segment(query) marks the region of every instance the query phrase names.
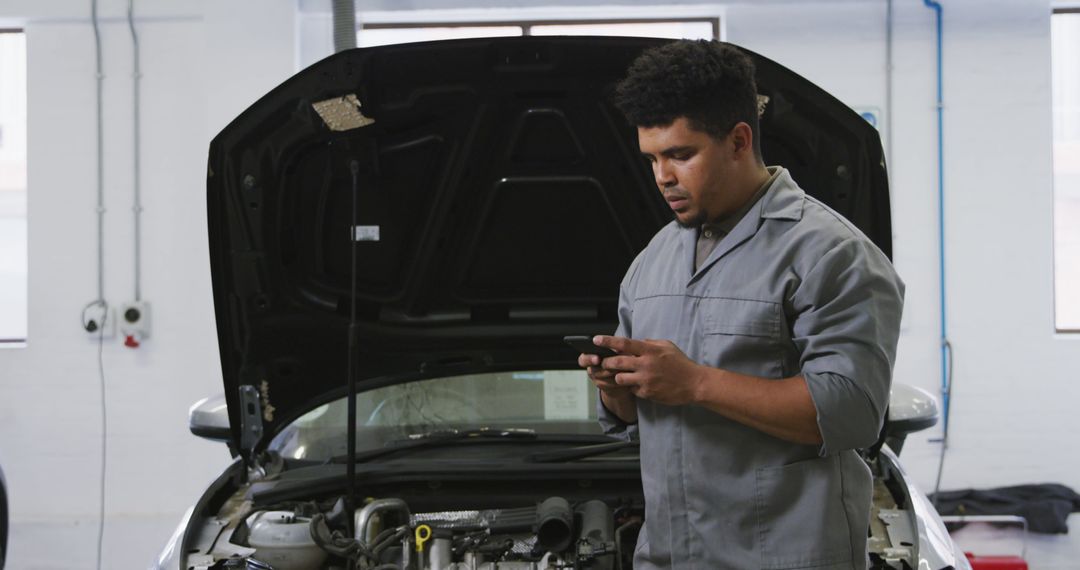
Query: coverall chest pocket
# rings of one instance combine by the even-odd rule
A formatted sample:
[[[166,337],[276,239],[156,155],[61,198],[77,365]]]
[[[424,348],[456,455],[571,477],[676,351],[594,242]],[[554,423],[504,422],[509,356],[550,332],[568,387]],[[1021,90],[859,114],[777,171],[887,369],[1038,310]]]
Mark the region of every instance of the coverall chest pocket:
[[[702,331],[702,363],[708,365],[746,374],[770,378],[783,378],[783,358],[781,346],[781,305],[775,302],[723,297],[706,297],[701,299],[698,309]]]

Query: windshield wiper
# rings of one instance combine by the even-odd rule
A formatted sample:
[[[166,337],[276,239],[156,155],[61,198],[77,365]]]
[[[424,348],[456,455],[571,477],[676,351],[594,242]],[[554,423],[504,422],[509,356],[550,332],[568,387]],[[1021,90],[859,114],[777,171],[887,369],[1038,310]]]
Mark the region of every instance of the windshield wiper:
[[[524,428],[497,428],[483,427],[481,428],[462,430],[451,428],[435,430],[407,435],[406,441],[443,440],[463,439],[485,437],[503,439],[534,439],[538,436],[535,430]]]
[[[528,461],[538,463],[566,462],[595,456],[639,446],[639,441],[617,441],[609,443],[604,443],[573,448],[534,453],[528,457]]]
[[[436,430],[408,435],[406,439],[391,442],[387,447],[371,450],[355,454],[355,462],[363,462],[401,451],[439,445],[446,442],[479,439],[535,440],[538,436],[535,430],[512,428],[504,429],[484,428],[466,430],[448,429]],[[330,463],[346,463],[349,459],[349,455],[341,455],[331,458]]]

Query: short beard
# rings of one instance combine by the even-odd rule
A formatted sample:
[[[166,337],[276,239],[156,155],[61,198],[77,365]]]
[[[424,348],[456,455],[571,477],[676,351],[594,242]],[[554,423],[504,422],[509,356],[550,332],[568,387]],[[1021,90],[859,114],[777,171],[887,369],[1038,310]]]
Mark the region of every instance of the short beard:
[[[684,222],[676,214],[675,221],[679,226],[685,229],[699,228],[708,221],[706,211],[701,210],[693,217]]]

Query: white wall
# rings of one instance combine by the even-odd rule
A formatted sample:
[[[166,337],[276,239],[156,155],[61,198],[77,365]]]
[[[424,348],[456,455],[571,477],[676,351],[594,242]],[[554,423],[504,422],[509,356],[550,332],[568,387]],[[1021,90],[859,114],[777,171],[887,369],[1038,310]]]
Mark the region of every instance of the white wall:
[[[956,357],[952,441],[942,486],[952,488],[1053,481],[1080,488],[1080,458],[1071,439],[1080,431],[1080,419],[1071,410],[1080,397],[1074,370],[1080,359],[1080,338],[1053,335],[1049,67],[1049,0],[945,0],[945,125],[948,318]],[[149,3],[139,29],[143,46],[144,296],[153,303],[153,338],[135,352],[112,340],[104,347],[110,434],[106,568],[145,564],[203,485],[228,462],[224,449],[189,436],[184,421],[188,403],[220,388],[206,249],[204,177],[206,143],[238,111],[293,72],[298,58],[309,62],[331,34],[313,1],[302,3],[302,18],[291,0],[195,3],[173,0]],[[11,567],[88,568],[94,562],[100,429],[96,349],[77,326],[79,310],[95,296],[93,43],[86,1],[8,0],[0,9],[0,18],[27,18],[30,89],[30,346],[0,353],[0,456],[11,487],[14,522]],[[919,0],[896,0],[892,181],[896,264],[909,286],[896,379],[936,391],[939,385],[936,140],[933,15]],[[726,8],[727,38],[792,68],[854,106],[885,106],[885,2],[735,2]],[[130,49],[121,0],[103,1],[106,83],[107,299],[118,304],[132,297]],[[908,468],[925,489],[933,485],[938,447],[927,433],[914,437],[903,454]],[[35,553],[20,545],[47,532],[67,547]],[[412,8],[478,7],[480,1],[418,2]],[[358,8],[389,9],[403,5],[371,0]],[[298,44],[297,31],[327,34]]]
[[[1056,481],[1080,488],[1080,456],[1067,452],[1080,428],[1080,418],[1069,410],[1080,394],[1074,371],[1080,359],[1080,338],[1055,335],[1052,310],[1052,202],[1049,35],[1049,2],[948,1],[944,3],[946,272],[949,337],[956,353],[950,448],[943,483],[944,488]],[[937,176],[933,12],[918,2],[895,2],[894,111],[892,162],[895,261],[908,286],[903,335],[895,378],[936,391],[940,383],[938,284]],[[854,106],[884,104],[884,2],[869,2],[861,5],[735,6],[728,9],[728,39],[782,62]],[[933,485],[937,447],[917,436],[905,453],[907,464],[925,487]]]
[[[1080,335],[1055,335],[1053,318],[1052,179],[1052,130],[1050,108],[1049,1],[944,0],[945,234],[948,336],[955,352],[954,383],[949,447],[941,485],[944,490],[1056,481],[1080,490],[1080,459],[1075,441],[1080,421],[1072,406],[1080,399],[1076,372],[1080,359]],[[894,2],[894,95],[890,173],[894,226],[894,260],[908,287],[895,380],[940,392],[936,86],[933,12],[917,1]],[[885,105],[885,2],[869,2],[856,6],[846,3],[780,6],[735,5],[728,10],[728,39],[785,64],[853,106]],[[938,463],[940,428],[912,437],[903,453],[905,466],[925,491],[933,490]],[[1073,515],[1071,537],[1033,537],[1032,568],[1073,568],[1080,543],[1075,534],[1080,515]]]
[[[190,436],[186,426],[186,408],[199,397],[222,391],[210,284],[205,205],[205,165],[209,139],[246,106],[295,71],[295,5],[290,2],[243,1],[192,3],[178,1],[136,2],[141,49],[142,91],[143,297],[152,304],[152,338],[133,351],[116,339],[106,341],[103,352],[108,412],[108,464],[104,568],[147,567],[198,493],[230,461],[226,448]],[[93,568],[96,551],[101,426],[97,346],[78,326],[81,308],[96,297],[96,174],[94,46],[88,1],[3,2],[0,17],[26,28],[29,66],[29,346],[0,352],[0,457],[8,482],[13,522],[9,568]],[[132,46],[125,18],[127,2],[104,0],[100,7],[105,79],[105,104],[106,300],[115,305],[134,298],[133,191]]]

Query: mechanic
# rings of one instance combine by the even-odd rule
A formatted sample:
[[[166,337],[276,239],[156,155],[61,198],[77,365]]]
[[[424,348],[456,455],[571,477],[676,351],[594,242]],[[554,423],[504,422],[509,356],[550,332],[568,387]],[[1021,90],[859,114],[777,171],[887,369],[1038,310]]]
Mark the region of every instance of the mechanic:
[[[599,416],[607,433],[639,439],[646,514],[634,557],[635,568],[862,569],[868,565],[867,545],[872,489],[871,472],[856,451],[876,441],[888,401],[902,308],[903,285],[886,256],[852,224],[802,190],[783,167],[765,166],[760,152],[757,96],[752,62],[734,47],[715,41],[678,41],[648,50],[635,61],[616,90],[616,105],[637,129],[639,147],[676,219],[661,229],[631,265],[619,289],[619,328],[614,336],[595,336],[594,343],[620,353],[604,359],[583,353],[578,360],[600,392]]]

